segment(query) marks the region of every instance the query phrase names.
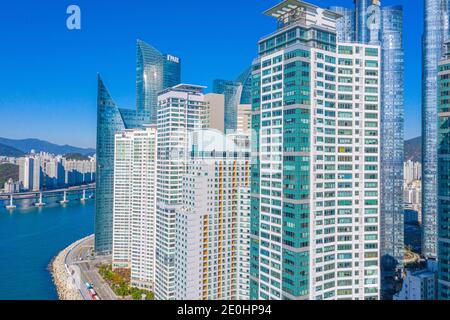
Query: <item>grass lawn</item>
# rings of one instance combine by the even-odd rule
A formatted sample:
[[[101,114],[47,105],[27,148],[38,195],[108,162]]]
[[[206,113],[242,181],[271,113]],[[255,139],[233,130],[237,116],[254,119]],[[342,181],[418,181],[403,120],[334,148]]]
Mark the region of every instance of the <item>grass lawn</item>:
[[[128,298],[130,297],[134,300],[141,300],[144,293],[146,296],[146,300],[154,300],[154,296],[153,292],[136,288],[130,286],[130,270],[126,269],[122,269],[113,271],[111,265],[99,265],[99,273],[110,286],[117,296],[124,298]]]

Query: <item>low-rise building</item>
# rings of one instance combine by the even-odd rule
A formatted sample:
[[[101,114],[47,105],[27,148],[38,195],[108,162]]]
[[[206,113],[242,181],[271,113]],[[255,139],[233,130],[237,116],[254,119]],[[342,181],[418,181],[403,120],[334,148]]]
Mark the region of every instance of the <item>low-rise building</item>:
[[[433,260],[429,260],[425,269],[417,270],[419,271],[411,271],[407,270],[406,275],[403,282],[402,290],[394,296],[394,300],[437,300],[437,275],[438,267],[437,262]]]

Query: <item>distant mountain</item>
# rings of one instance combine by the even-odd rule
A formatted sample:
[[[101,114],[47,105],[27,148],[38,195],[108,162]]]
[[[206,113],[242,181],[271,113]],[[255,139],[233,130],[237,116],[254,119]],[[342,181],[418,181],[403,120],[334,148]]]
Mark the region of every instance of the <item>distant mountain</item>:
[[[6,145],[0,143],[0,156],[15,157],[19,157],[24,155],[24,152],[21,151],[13,147]]]
[[[46,152],[59,155],[78,153],[84,155],[91,155],[95,153],[95,149],[89,148],[81,148],[68,145],[60,145],[54,144],[49,142],[36,139],[27,139],[17,140],[4,138],[0,138],[0,144],[15,148],[24,153],[28,153],[32,150],[35,150],[35,152]]]
[[[411,160],[415,162],[422,162],[422,137],[418,137],[413,139],[405,141],[405,148],[404,146],[405,154],[405,161]]]

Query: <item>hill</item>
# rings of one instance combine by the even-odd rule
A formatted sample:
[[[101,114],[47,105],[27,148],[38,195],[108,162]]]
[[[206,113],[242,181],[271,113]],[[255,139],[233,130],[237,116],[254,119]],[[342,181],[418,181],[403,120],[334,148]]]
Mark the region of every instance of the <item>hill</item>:
[[[32,150],[35,150],[37,153],[42,152],[46,152],[58,155],[62,155],[66,154],[77,153],[84,155],[91,155],[95,153],[95,149],[91,148],[81,148],[68,145],[59,145],[51,143],[50,142],[37,139],[25,139],[17,140],[4,138],[0,138],[0,144],[2,144],[19,150],[24,153],[28,153]]]
[[[85,161],[89,161],[90,159],[88,155],[84,155],[77,153],[71,153],[69,154],[65,154],[63,157],[67,160],[72,160]]]
[[[415,162],[422,162],[422,140],[421,136],[416,138],[405,141],[405,161],[411,160]]]
[[[0,189],[3,189],[4,184],[7,180],[11,178],[15,181],[19,181],[19,166],[12,164],[7,163],[9,164],[0,164]]]
[[[24,155],[24,152],[13,147],[6,145],[0,143],[0,156],[15,157],[20,157]]]

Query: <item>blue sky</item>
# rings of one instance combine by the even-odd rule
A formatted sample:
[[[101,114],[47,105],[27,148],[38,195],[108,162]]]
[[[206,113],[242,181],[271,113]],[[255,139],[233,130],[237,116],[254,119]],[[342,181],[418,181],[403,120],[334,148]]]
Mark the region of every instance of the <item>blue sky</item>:
[[[258,39],[274,30],[276,21],[260,14],[279,0],[235,0],[219,1],[213,0],[173,1],[153,0],[39,0],[16,0],[3,3],[0,12],[0,37],[2,44],[0,48],[0,136],[11,138],[38,138],[61,144],[69,144],[86,147],[95,147],[96,121],[96,74],[101,73],[115,100],[120,106],[135,108],[135,43],[138,38],[150,43],[161,51],[182,57],[182,81],[210,86],[215,78],[233,79],[250,64],[256,53]],[[406,121],[405,129],[407,138],[420,136],[421,80],[421,39],[423,24],[423,5],[421,0],[383,0],[382,5],[402,4],[405,12],[406,97],[405,107]],[[82,15],[82,30],[70,32],[66,27],[66,8],[72,4],[80,5]],[[353,6],[353,0],[311,0],[311,2],[324,7],[334,5]]]

